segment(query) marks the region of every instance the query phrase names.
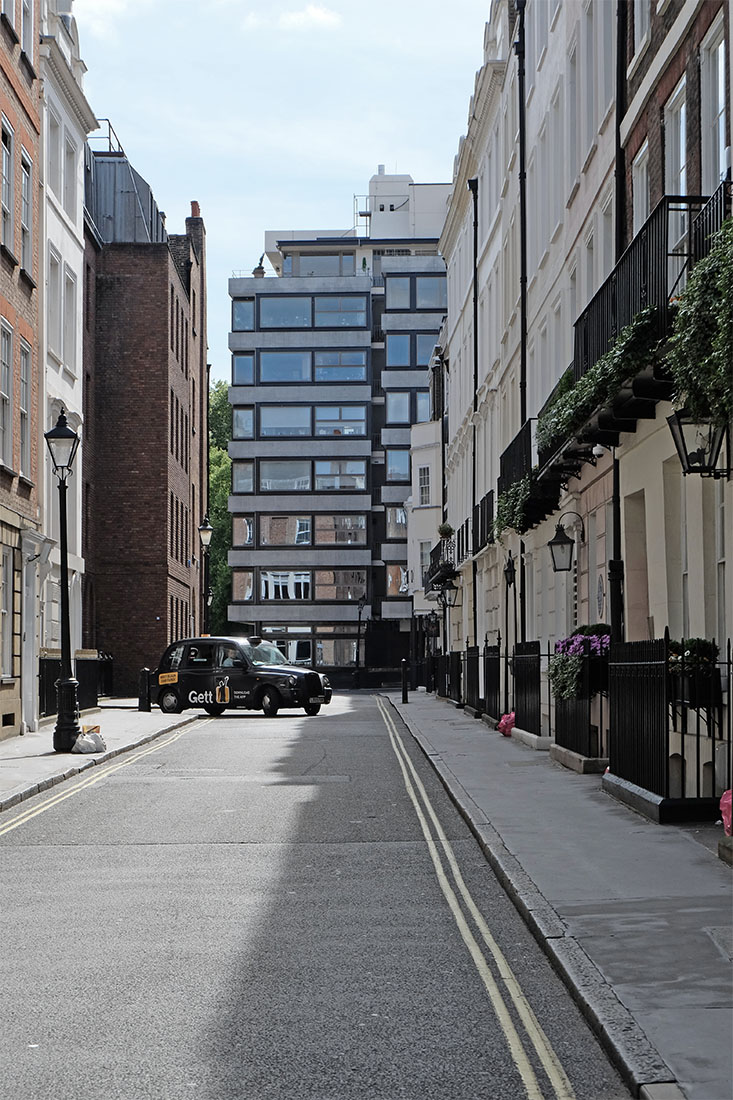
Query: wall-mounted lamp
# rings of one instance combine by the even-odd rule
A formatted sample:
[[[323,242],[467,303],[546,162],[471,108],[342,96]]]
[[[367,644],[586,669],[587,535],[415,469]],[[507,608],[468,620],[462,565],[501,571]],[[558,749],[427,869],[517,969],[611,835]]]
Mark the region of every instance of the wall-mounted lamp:
[[[452,580],[448,579],[442,586],[438,595],[438,601],[443,608],[447,607],[452,608],[456,606],[457,597],[459,593],[459,588],[454,585]]]
[[[570,538],[562,525],[562,519],[568,515],[577,516],[581,523],[580,542],[584,542],[585,534],[583,520],[579,513],[572,511],[563,513],[557,523],[555,535],[548,543],[551,554],[554,572],[566,572],[571,570],[573,562],[574,540]]]
[[[726,438],[728,429],[726,425],[719,425],[712,421],[694,417],[684,409],[672,414],[667,420],[680,460],[684,474],[698,474],[704,477],[722,478],[730,475],[730,463],[725,467],[717,467],[723,443]]]

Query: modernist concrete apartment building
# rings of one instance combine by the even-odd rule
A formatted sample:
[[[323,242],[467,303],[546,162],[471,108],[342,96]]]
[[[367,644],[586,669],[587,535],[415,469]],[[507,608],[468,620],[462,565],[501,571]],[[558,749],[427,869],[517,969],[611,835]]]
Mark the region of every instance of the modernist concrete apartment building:
[[[265,253],[276,275],[267,277],[261,265],[250,277],[230,280],[233,426],[231,511],[233,528],[231,622],[276,638],[293,659],[333,669],[392,664],[408,653],[413,610],[408,581],[405,502],[410,492],[410,425],[430,419],[426,369],[445,311],[445,271],[436,244],[444,218],[447,184],[415,184],[409,175],[386,175],[381,165],[364,199],[355,201],[355,227],[348,230],[267,232]]]
[[[205,227],[196,201],[181,234],[169,234],[149,186],[133,168],[110,127],[105,138],[87,152],[87,244],[85,312],[85,363],[84,540],[86,563],[84,645],[114,657],[114,692],[136,694],[141,667],[152,666],[170,641],[200,632],[202,620],[202,564],[198,528],[207,510],[207,400],[208,396]]]
[[[40,214],[41,146],[41,111],[38,40],[40,23],[39,2],[3,4],[0,16],[0,108],[2,135],[2,182],[0,242],[0,739],[22,732],[33,723],[33,704],[36,689],[39,598],[39,565],[44,542],[41,531],[43,460],[39,453],[40,353],[39,285],[42,279]]]

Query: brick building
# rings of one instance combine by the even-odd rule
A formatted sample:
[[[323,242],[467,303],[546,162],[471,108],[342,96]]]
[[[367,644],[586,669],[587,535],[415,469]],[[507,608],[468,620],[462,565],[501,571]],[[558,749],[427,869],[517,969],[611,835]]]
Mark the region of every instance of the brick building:
[[[86,574],[84,642],[114,657],[114,692],[136,693],[140,667],[153,664],[169,641],[200,629],[202,576],[198,527],[207,509],[207,375],[205,229],[195,201],[183,235],[169,235],[149,187],[130,165],[119,146],[110,142],[107,151],[90,153],[87,166],[87,284],[85,332],[89,342],[85,362],[87,391],[84,510]]]
[[[39,530],[39,485],[42,467],[39,457],[38,409],[39,405],[39,191],[41,146],[40,91],[36,68],[38,61],[39,3],[4,3],[0,19],[0,108],[2,132],[2,180],[0,250],[0,739],[23,731],[25,696],[35,692],[36,670],[33,641],[37,633],[38,568],[43,540]],[[30,650],[22,640],[30,639]]]

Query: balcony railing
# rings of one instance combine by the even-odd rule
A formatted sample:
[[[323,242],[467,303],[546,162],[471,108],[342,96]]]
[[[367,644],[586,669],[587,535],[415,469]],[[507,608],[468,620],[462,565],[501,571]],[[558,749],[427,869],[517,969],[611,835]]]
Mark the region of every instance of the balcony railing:
[[[500,457],[500,471],[498,481],[498,494],[503,493],[529,473],[532,467],[532,448],[531,421],[528,419]]]
[[[494,494],[493,490],[484,495],[480,503],[474,506],[473,513],[473,555],[477,554],[490,543],[494,541],[493,536],[494,512]]]
[[[429,564],[423,575],[423,582],[426,595],[443,581],[454,576],[456,572],[455,566],[456,560],[454,539],[441,539],[431,550]]]

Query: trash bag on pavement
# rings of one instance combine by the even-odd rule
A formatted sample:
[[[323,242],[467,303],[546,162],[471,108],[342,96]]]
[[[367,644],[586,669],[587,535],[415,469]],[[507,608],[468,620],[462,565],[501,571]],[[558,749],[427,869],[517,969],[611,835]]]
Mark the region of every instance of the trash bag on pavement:
[[[732,836],[732,807],[733,793],[730,789],[724,792],[720,800],[720,808],[723,821],[725,836]]]
[[[93,753],[106,751],[106,743],[102,737],[98,726],[88,727],[85,726],[73,745],[71,751],[75,753]]]

